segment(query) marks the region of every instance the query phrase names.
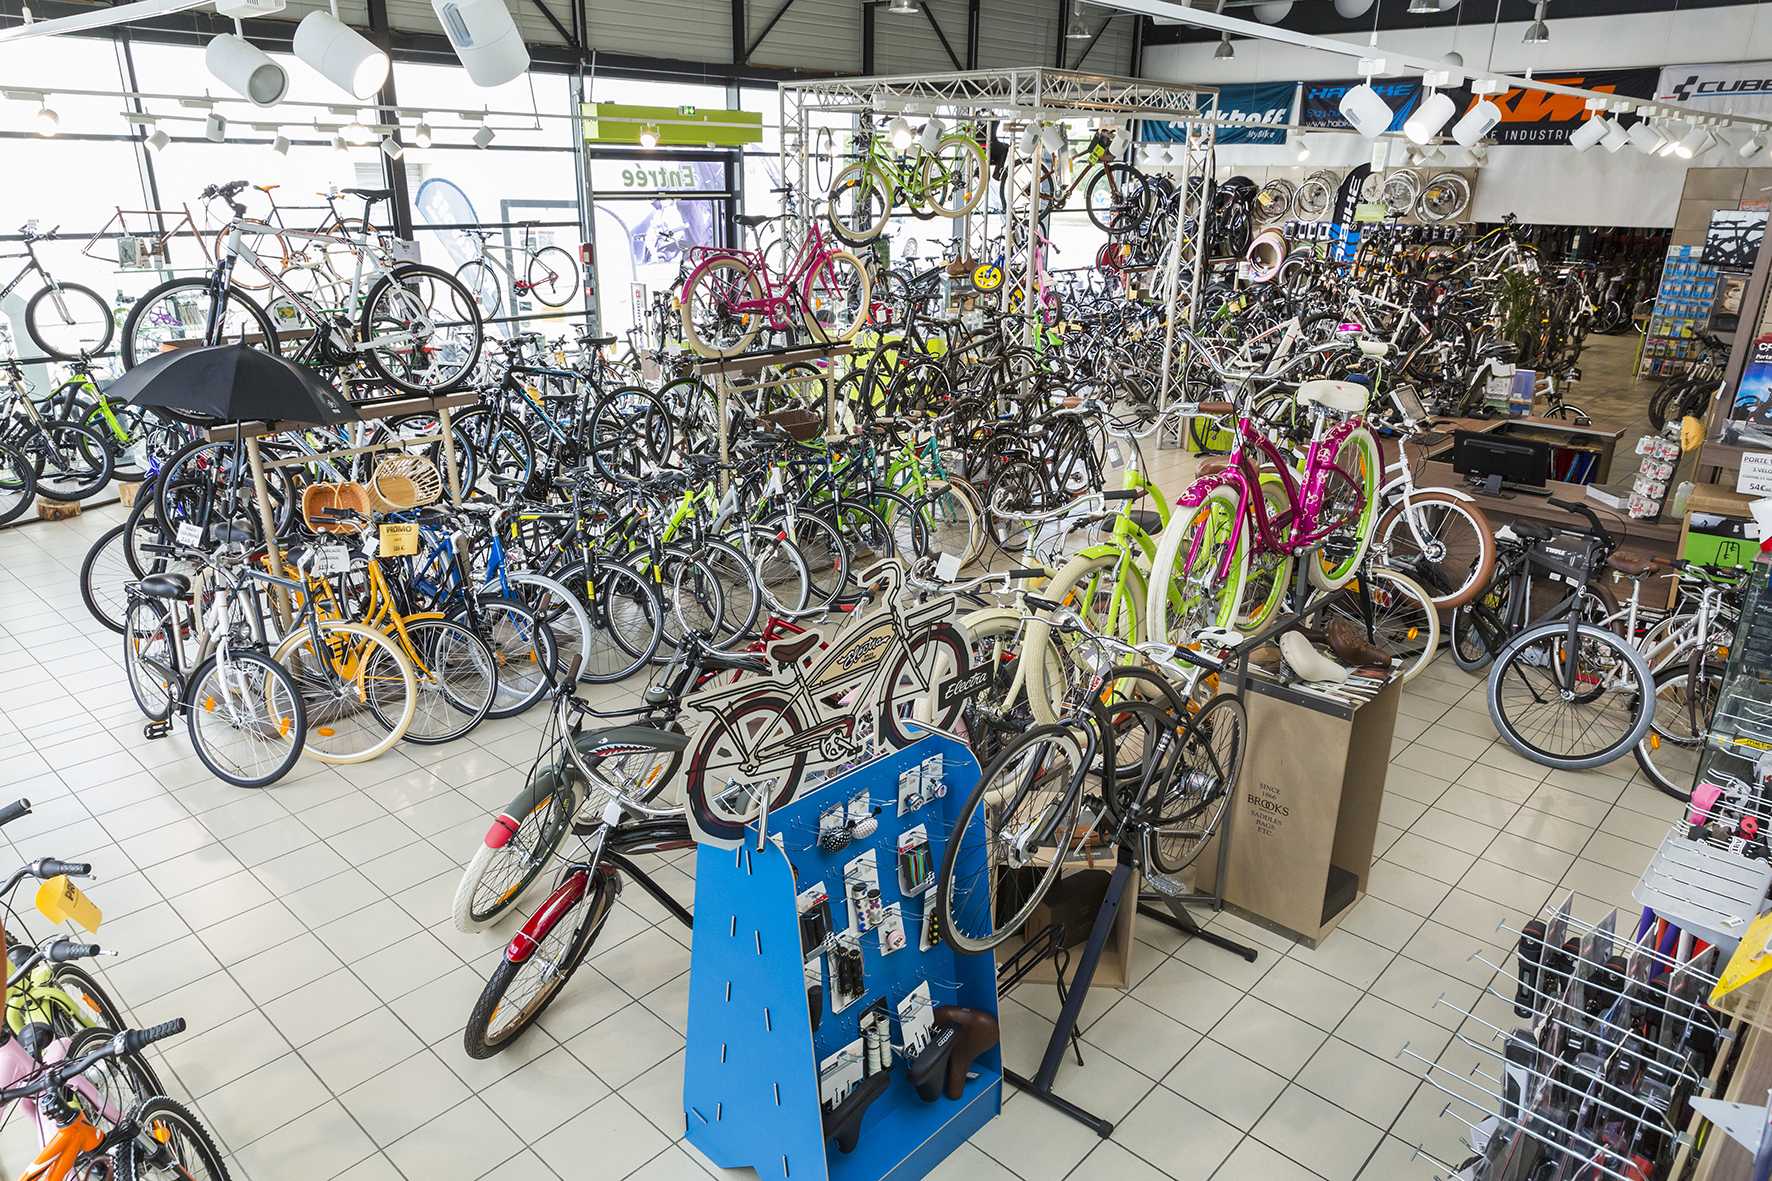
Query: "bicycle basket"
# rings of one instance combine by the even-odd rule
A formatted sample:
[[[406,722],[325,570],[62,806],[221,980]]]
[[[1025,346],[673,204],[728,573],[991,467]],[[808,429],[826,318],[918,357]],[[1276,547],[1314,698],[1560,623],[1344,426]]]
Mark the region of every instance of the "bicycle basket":
[[[386,458],[377,465],[368,487],[369,500],[376,512],[387,513],[408,510],[436,502],[443,494],[443,484],[435,465],[425,457],[416,455],[398,455]]]
[[[322,509],[337,508],[354,510],[367,518],[371,511],[369,492],[362,484],[353,482],[335,484],[329,483],[310,484],[302,490],[302,510],[304,521],[311,531],[330,533],[356,532],[357,523],[346,521],[336,521],[320,515]]]
[[[758,420],[765,425],[784,432],[797,442],[806,442],[820,436],[824,425],[824,416],[816,411],[797,409],[759,416]]]

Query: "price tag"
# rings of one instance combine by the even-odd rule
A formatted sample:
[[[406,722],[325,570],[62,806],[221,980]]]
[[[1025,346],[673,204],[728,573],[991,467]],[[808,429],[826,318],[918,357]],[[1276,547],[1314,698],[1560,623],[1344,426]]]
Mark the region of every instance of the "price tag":
[[[938,558],[936,570],[937,578],[942,581],[949,582],[956,580],[959,574],[961,566],[960,555],[949,553],[943,553]]]
[[[1110,443],[1107,448],[1106,453],[1107,462],[1110,467],[1119,467],[1122,463],[1122,456],[1117,443]]]
[[[192,522],[181,522],[176,528],[176,540],[178,544],[188,547],[196,547],[201,545],[204,540],[205,530],[200,526]]]
[[[324,576],[342,574],[350,570],[350,553],[344,545],[337,543],[321,543],[314,547],[314,573]]]
[[[380,525],[379,550],[381,556],[390,557],[416,555],[418,546],[418,527],[416,523],[408,522],[389,522]]]
[[[65,874],[43,882],[36,895],[35,904],[40,913],[55,923],[72,922],[90,932],[96,933],[102,918],[101,910],[77,888]]]

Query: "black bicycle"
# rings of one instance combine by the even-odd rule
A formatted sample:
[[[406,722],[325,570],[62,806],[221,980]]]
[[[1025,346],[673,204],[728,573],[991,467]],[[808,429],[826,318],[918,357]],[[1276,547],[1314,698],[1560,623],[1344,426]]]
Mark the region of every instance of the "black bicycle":
[[[37,273],[45,285],[28,299],[25,311],[25,328],[31,340],[48,356],[62,360],[73,360],[103,352],[110,344],[115,327],[112,309],[98,293],[81,285],[57,282],[35,253],[35,243],[56,240],[60,227],[38,234],[34,219],[20,228],[25,253],[0,257],[27,259],[20,272],[0,290],[0,300],[11,294],[28,275]]]

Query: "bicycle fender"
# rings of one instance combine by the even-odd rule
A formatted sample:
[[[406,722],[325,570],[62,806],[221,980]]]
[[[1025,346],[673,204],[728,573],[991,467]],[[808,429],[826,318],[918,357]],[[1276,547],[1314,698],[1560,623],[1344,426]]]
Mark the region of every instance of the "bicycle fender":
[[[1120,552],[1118,547],[1105,544],[1101,544],[1080,549],[1075,556],[1087,559],[1093,559],[1117,556]]]
[[[580,753],[587,756],[602,757],[651,750],[669,750],[681,752],[687,748],[689,737],[684,732],[643,725],[630,725],[580,733],[574,737],[574,745]]]
[[[1187,487],[1175,502],[1176,507],[1194,508],[1203,503],[1207,495],[1216,488],[1230,482],[1227,473],[1220,472],[1198,478]]]
[[[559,790],[558,768],[552,764],[540,769],[496,817],[484,840],[485,846],[496,849],[504,847],[519,829],[522,819],[527,816],[546,799]]]
[[[560,884],[511,941],[505,952],[506,961],[513,963],[522,963],[533,953],[553,927],[571,907],[581,900],[589,887],[590,872],[581,868],[573,872]],[[614,887],[619,894],[621,882],[613,866],[601,863],[595,870],[600,879],[615,878]]]

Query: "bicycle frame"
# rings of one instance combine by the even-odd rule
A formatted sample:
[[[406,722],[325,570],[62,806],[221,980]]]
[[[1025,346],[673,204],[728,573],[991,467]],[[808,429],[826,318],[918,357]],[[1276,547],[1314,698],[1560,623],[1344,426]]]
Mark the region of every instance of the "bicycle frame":
[[[727,310],[733,314],[754,313],[767,316],[774,331],[789,328],[788,315],[799,291],[824,263],[843,251],[826,243],[818,220],[809,223],[809,231],[789,260],[787,271],[779,278],[769,265],[763,252],[728,248],[696,248],[692,253],[697,272],[706,264],[716,259],[733,258],[745,264],[762,284],[762,299],[734,301]]]

